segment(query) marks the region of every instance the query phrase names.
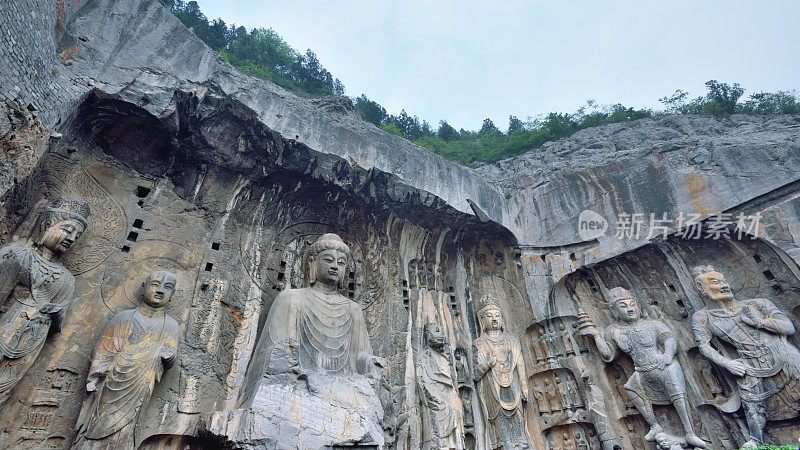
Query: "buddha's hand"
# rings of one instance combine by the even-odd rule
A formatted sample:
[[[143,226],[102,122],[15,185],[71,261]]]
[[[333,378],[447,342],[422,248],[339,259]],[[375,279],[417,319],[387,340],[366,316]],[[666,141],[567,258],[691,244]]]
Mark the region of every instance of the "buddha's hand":
[[[176,351],[172,348],[167,346],[163,346],[159,351],[159,356],[166,365],[170,365],[173,363],[176,356]]]
[[[723,363],[723,365],[728,371],[737,376],[741,377],[746,374],[747,366],[739,360],[728,360]]]
[[[749,305],[745,305],[742,309],[741,314],[741,320],[745,323],[757,329],[760,329],[763,318],[759,312],[754,308]]]
[[[57,314],[61,312],[65,307],[65,305],[52,303],[46,303],[39,308],[39,312],[43,314],[49,314],[47,315]]]
[[[95,392],[97,389],[97,384],[102,380],[102,374],[98,373],[93,373],[87,378],[86,391],[89,392]]]

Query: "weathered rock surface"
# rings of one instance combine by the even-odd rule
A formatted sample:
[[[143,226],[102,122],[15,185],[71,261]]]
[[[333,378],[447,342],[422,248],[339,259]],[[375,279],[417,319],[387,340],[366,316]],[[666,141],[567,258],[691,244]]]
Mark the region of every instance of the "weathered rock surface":
[[[339,233],[352,251],[339,293],[360,305],[374,354],[386,359],[385,373],[368,416],[380,419],[386,448],[419,448],[431,441],[430,400],[419,393],[425,325],[440,326],[451,371],[437,379],[456,384],[463,415],[464,445],[484,449],[488,422],[475,389],[471,342],[482,335],[476,315],[478,299],[491,294],[505,317],[504,332],[521,340],[529,395],[522,407],[535,448],[656,448],[644,438],[649,429],[624,384],[638,369],[624,351],[606,363],[595,344],[577,330],[588,316],[602,330],[612,324],[610,288],[625,287],[637,298],[643,315],[665,324],[675,334],[675,357],[685,374],[686,396],[698,435],[712,448],[735,449],[749,439],[753,420],[736,377],[697,345],[691,317],[717,305],[697,290],[692,268],[711,264],[728,278],[734,298],[769,315],[752,339],[797,347],[800,341],[785,323],[800,326],[800,120],[797,116],[709,118],[672,116],[588,129],[521,156],[474,170],[457,166],[359,120],[341,99],[304,100],[270,83],[244,76],[225,64],[155,0],[78,1],[23,0],[0,4],[0,202],[0,242],[25,241],[32,235],[37,207],[46,200],[65,195],[85,200],[93,210],[88,230],[62,260],[75,279],[75,292],[60,333],[53,333],[0,412],[0,446],[10,448],[63,448],[72,445],[95,343],[112,315],[137,306],[143,275],[159,268],[175,273],[178,288],[166,310],[179,324],[176,362],[154,387],[134,429],[141,448],[210,448],[221,443],[242,447],[281,447],[289,436],[303,436],[298,447],[320,446],[321,424],[306,414],[287,424],[285,411],[245,417],[239,399],[248,386],[247,374],[273,301],[284,289],[305,287],[310,281],[306,252],[319,234]],[[794,442],[800,425],[794,405],[783,403],[765,425],[765,441]],[[655,406],[654,415],[674,442],[685,434],[674,406]],[[706,229],[697,239],[675,234],[675,218],[695,213]],[[619,215],[641,213],[645,220],[638,236],[617,237]],[[607,221],[607,231],[587,237],[579,222],[584,209]],[[649,214],[670,219],[670,237],[648,236]],[[4,301],[1,315],[27,296],[23,280]],[[759,217],[758,226],[737,234],[734,221],[739,214]],[[728,214],[724,235],[706,233],[718,213]],[[732,360],[740,350],[715,337],[712,344]],[[360,424],[349,431],[358,443],[370,427]],[[261,413],[277,407],[265,400]]]

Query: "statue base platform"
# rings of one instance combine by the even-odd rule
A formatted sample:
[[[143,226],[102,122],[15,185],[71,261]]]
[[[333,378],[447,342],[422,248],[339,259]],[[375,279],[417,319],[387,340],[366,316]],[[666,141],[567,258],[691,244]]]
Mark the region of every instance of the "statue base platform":
[[[366,377],[359,375],[340,377],[316,374],[310,374],[299,378],[295,375],[264,376],[256,390],[251,405],[240,409],[214,412],[205,416],[202,422],[203,434],[218,440],[227,448],[243,449],[260,448],[292,449],[383,448],[383,433],[382,429],[383,409],[377,394]]]

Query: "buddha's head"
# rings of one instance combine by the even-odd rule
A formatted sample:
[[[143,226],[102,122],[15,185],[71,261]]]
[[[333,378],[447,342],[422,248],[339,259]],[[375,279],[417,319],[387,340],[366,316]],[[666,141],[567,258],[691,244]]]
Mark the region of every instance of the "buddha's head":
[[[701,296],[717,302],[727,302],[733,300],[733,294],[730,286],[725,279],[724,275],[716,270],[708,264],[707,266],[698,266],[693,269],[695,287]]]
[[[309,279],[312,285],[318,282],[323,284],[336,286],[344,277],[348,261],[351,255],[350,249],[337,234],[327,233],[319,237],[310,247],[308,259],[310,272]]]
[[[480,303],[481,307],[478,313],[478,317],[482,331],[504,331],[504,321],[502,312],[494,297],[488,295],[483,297]]]
[[[38,247],[44,248],[57,255],[69,250],[74,243],[87,228],[87,219],[89,215],[89,205],[82,201],[67,197],[61,197],[51,202],[41,210],[34,225],[33,240]]]
[[[161,308],[167,305],[173,296],[176,286],[176,279],[175,275],[168,271],[160,270],[151,273],[143,284],[143,299],[145,304],[155,308]]]
[[[636,299],[630,291],[621,287],[616,287],[609,290],[610,301],[610,305],[612,313],[617,319],[629,322],[635,322],[641,318],[641,310]]]
[[[672,442],[667,434],[663,432],[660,432],[655,435],[655,440],[657,444],[657,448],[660,450],[670,450],[672,446]]]
[[[446,342],[446,338],[441,326],[435,323],[431,322],[426,324],[424,328],[424,333],[425,339],[429,347],[439,350],[443,349]]]

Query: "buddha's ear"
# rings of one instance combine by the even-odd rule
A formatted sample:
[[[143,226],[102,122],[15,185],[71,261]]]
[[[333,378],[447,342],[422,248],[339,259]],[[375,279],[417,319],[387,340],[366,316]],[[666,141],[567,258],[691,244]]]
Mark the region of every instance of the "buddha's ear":
[[[309,255],[308,260],[308,285],[310,286],[315,284],[317,276],[317,266],[316,261],[317,259],[315,255]]]

